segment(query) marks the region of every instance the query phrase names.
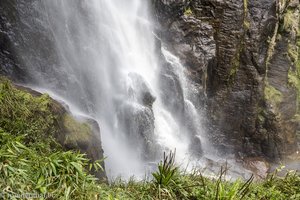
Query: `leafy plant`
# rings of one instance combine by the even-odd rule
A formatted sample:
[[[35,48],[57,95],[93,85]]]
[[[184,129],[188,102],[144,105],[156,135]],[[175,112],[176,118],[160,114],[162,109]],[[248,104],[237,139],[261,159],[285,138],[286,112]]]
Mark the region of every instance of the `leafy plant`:
[[[154,176],[155,184],[164,187],[166,187],[173,183],[176,183],[177,179],[178,181],[179,170],[177,166],[175,166],[175,151],[174,153],[170,152],[167,156],[164,152],[163,160],[158,165],[158,171],[151,174]]]

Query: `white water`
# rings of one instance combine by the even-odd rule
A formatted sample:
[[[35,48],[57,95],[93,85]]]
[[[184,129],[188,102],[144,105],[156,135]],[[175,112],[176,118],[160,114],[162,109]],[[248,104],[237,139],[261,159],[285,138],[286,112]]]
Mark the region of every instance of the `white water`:
[[[154,26],[147,1],[141,0],[50,0],[41,2],[39,9],[41,9],[39,22],[49,31],[50,45],[44,47],[54,50],[53,63],[44,64],[47,70],[37,68],[38,64],[28,58],[29,73],[33,75],[38,87],[55,94],[71,104],[75,111],[94,117],[98,122],[101,128],[102,145],[107,158],[105,162],[108,175],[112,178],[121,175],[125,179],[131,176],[142,177],[151,169],[151,162],[156,162],[164,151],[176,150],[177,161],[184,166],[196,159],[190,155],[190,144],[195,136],[200,137],[204,151],[210,146],[206,140],[201,123],[201,108],[197,107],[190,98],[190,90],[196,90],[185,75],[184,69],[179,60],[165,49],[162,49],[163,55],[169,64],[169,72],[165,72],[164,65],[159,62],[159,53],[155,46]],[[150,93],[156,98],[151,109],[143,103],[144,92]],[[146,135],[151,143],[150,152],[144,152],[145,144],[142,135]],[[155,155],[145,159],[145,154]],[[173,83],[177,86],[170,86],[165,83]],[[183,110],[176,108],[182,106]]]

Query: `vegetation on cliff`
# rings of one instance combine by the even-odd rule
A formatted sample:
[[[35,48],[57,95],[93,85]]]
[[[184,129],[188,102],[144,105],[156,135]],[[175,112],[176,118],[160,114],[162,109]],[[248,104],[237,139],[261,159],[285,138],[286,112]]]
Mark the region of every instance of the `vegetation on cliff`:
[[[174,165],[174,155],[165,156],[163,161],[158,166],[157,172],[153,173],[153,180],[139,182],[132,180],[126,183],[118,179],[109,185],[99,183],[96,178],[88,173],[90,167],[99,168],[99,164],[91,165],[85,155],[72,151],[66,151],[55,141],[54,136],[58,130],[57,123],[58,117],[52,112],[54,104],[48,95],[34,96],[27,92],[16,88],[10,82],[1,79],[0,84],[0,189],[3,199],[34,199],[38,197],[42,199],[147,199],[151,200],[160,199],[300,199],[300,177],[295,173],[290,173],[284,177],[277,177],[276,173],[271,175],[265,180],[261,182],[254,182],[252,177],[247,181],[238,180],[233,182],[224,180],[225,170],[221,170],[220,176],[214,179],[205,178],[198,170],[188,174],[182,172]],[[67,122],[74,121],[68,118]],[[89,128],[84,128],[85,132]]]

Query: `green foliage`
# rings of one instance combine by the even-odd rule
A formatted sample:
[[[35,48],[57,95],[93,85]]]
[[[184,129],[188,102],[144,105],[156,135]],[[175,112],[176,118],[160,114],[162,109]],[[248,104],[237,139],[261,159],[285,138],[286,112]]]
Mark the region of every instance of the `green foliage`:
[[[157,195],[159,199],[170,198],[172,199],[176,197],[181,197],[179,198],[184,199],[186,198],[188,194],[187,193],[184,189],[184,181],[179,178],[180,174],[179,168],[175,165],[175,156],[176,152],[170,152],[167,156],[164,152],[163,160],[158,165],[158,171],[152,173],[154,185],[157,191]]]
[[[85,156],[81,154],[69,151],[67,152],[58,151],[52,152],[41,152],[40,149],[47,148],[48,144],[40,144],[40,148],[34,148],[34,144],[29,148],[24,143],[24,136],[16,137],[0,130],[0,140],[1,144],[0,153],[0,189],[5,197],[11,198],[20,194],[33,193],[37,194],[50,195],[56,199],[62,198],[63,199],[81,199],[94,195],[96,178],[88,174],[86,168],[89,163]]]
[[[34,97],[30,94],[17,89],[12,86],[10,82],[4,79],[0,79],[0,126],[3,130],[8,132],[16,136],[23,135],[27,145],[38,140],[45,140],[45,136],[52,135],[55,133],[54,121],[55,119],[53,115],[50,110],[50,97],[46,94],[39,97]]]
[[[68,134],[66,134],[66,138],[64,142],[64,144],[68,144],[67,145],[76,147],[78,143],[88,143],[91,139],[92,135],[92,131],[91,127],[87,124],[85,123],[81,123],[75,120],[71,115],[67,114],[66,113],[63,117],[63,123]]]
[[[158,164],[158,171],[153,173],[152,175],[153,175],[155,182],[158,186],[165,187],[169,186],[171,184],[176,184],[176,182],[178,178],[179,171],[178,167],[176,167],[174,163],[175,161],[175,153],[170,152],[170,153],[167,157],[165,153],[164,152],[164,157],[162,162]]]
[[[103,199],[128,199],[165,200],[213,200],[211,199],[220,200],[260,200],[269,199],[273,200],[282,199],[299,199],[300,189],[300,178],[298,174],[292,172],[283,177],[279,177],[276,172],[270,175],[266,180],[258,182],[254,182],[254,177],[252,176],[246,181],[239,180],[233,181],[229,181],[225,180],[225,174],[226,170],[222,169],[219,175],[216,179],[208,178],[204,177],[200,172],[196,170],[192,173],[187,174],[183,173],[178,173],[176,184],[170,184],[167,186],[162,186],[157,183],[156,178],[151,182],[138,182],[131,180],[127,183],[120,180],[115,181],[109,186],[102,185],[100,191],[99,196]]]
[[[295,11],[291,9],[287,9],[284,15],[283,20],[282,29],[285,31],[289,32],[293,30],[293,29],[297,29],[298,25],[298,20],[296,15],[295,17],[296,12],[293,12]]]

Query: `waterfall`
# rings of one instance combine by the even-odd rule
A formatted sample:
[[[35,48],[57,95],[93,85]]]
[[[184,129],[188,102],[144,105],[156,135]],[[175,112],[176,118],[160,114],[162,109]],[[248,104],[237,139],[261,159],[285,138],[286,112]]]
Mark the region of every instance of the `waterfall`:
[[[160,49],[157,48],[152,15],[147,1],[135,0],[45,0],[34,3],[33,7],[36,11],[34,25],[42,27],[39,31],[46,37],[38,39],[43,41],[43,45],[38,45],[33,35],[30,42],[34,52],[23,52],[25,64],[32,79],[32,85],[59,96],[71,105],[71,109],[92,117],[97,120],[101,128],[101,134],[104,151],[107,157],[105,161],[107,172],[111,178],[120,175],[125,178],[133,175],[142,177],[151,167],[151,163],[156,162],[160,159],[163,152],[176,149],[178,163],[183,164],[188,163],[192,159],[198,159],[209,145],[205,138],[201,122],[201,111],[196,94],[198,90],[188,78],[185,69],[180,63],[179,59],[170,53],[164,46]]]

